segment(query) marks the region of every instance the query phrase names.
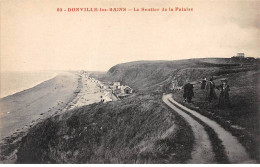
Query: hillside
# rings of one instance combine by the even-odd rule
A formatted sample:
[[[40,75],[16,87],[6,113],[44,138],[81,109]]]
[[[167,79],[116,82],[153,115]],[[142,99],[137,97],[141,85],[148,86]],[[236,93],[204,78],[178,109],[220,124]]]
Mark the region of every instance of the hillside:
[[[260,75],[259,71],[253,70],[248,71],[232,73],[215,76],[215,84],[220,85],[222,78],[227,78],[231,90],[230,95],[231,106],[229,108],[221,109],[218,106],[218,99],[216,99],[210,103],[205,99],[205,90],[201,90],[199,83],[194,85],[194,89],[195,95],[192,105],[184,104],[182,94],[183,96],[183,90],[174,92],[174,98],[181,103],[190,107],[199,107],[198,112],[216,121],[235,136],[237,137],[247,150],[254,159],[259,159],[259,146],[260,141],[259,138],[260,134],[259,127],[259,107],[260,103],[259,98],[259,80]],[[219,92],[220,91],[216,90],[217,96],[219,96]]]
[[[179,85],[183,85],[187,78],[193,81],[199,80],[203,77],[210,76],[217,76],[222,74],[231,73],[235,73],[241,71],[246,71],[251,70],[257,68],[258,60],[251,62],[246,59],[241,61],[236,59],[224,58],[214,58],[212,59],[208,58],[203,59],[193,59],[170,61],[140,61],[120,64],[116,65],[109,69],[106,75],[94,76],[103,81],[120,81],[129,85],[137,90],[152,90],[157,89],[161,86],[169,83],[174,78],[178,81]],[[242,61],[242,66],[240,65]]]
[[[190,158],[190,153],[192,148],[193,138],[190,128],[177,115],[177,117],[154,96],[144,95],[146,96],[137,96],[133,98],[104,104],[98,103],[87,106],[67,112],[61,115],[50,118],[32,128],[28,134],[21,141],[17,154],[17,163],[183,163]],[[2,147],[2,151],[9,151],[6,147]]]
[[[247,150],[252,158],[259,160],[259,138],[260,134],[259,129],[259,94],[257,93],[259,89],[259,59],[218,58],[205,58],[203,59],[193,59],[174,61],[143,61],[120,64],[113,67],[107,72],[106,76],[100,77],[101,80],[108,81],[120,81],[128,84],[135,88],[137,92],[143,92],[147,93],[152,92],[168,92],[173,93],[176,100],[186,105],[182,96],[183,91],[172,92],[169,88],[172,80],[177,80],[179,86],[183,86],[187,78],[195,84],[195,97],[192,105],[187,106],[193,108],[199,107],[198,112],[216,121],[237,137]],[[200,88],[199,81],[204,77],[216,79],[216,84],[219,85],[221,78],[227,78],[231,87],[230,98],[232,106],[227,109],[219,109],[217,106],[217,99],[211,103],[205,102],[204,92]]]
[[[207,105],[201,103],[203,96],[203,92],[199,91],[199,84],[195,85],[195,96],[194,103],[188,107],[200,106],[198,112],[215,120],[235,136],[239,137],[239,141],[246,147],[252,158],[258,159],[259,155],[259,128],[258,120],[259,116],[258,105],[258,95],[254,89],[258,89],[258,60],[248,62],[248,60],[242,61],[234,59],[188,59],[190,60],[166,61],[142,61],[126,63],[113,66],[106,74],[93,72],[93,76],[104,82],[119,81],[134,88],[135,93],[127,98],[117,101],[102,104],[98,103],[70,110],[62,114],[48,119],[31,128],[29,132],[21,141],[11,144],[1,145],[1,159],[3,159],[14,150],[17,149],[17,163],[186,163],[191,157],[191,152],[193,148],[194,138],[191,128],[183,119],[165,105],[161,99],[163,93],[172,92],[168,89],[172,80],[177,80],[179,85],[182,86],[188,78],[195,83],[197,83],[204,77],[213,77],[218,80],[224,77],[232,80],[231,85],[231,100],[236,106],[229,110],[214,110],[215,103]],[[182,102],[182,91],[174,92],[176,100]],[[230,128],[232,124],[240,126],[246,130],[240,131],[235,131]],[[223,123],[228,121],[233,123],[231,124],[227,125]],[[221,143],[218,143],[221,148]],[[239,106],[240,103],[243,107]]]

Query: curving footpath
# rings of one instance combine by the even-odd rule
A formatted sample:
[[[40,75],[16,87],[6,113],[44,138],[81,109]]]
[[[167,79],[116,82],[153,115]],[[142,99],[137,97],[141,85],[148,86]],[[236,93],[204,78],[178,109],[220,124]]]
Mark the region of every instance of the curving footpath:
[[[173,99],[171,94],[166,94],[168,95],[163,95],[162,100],[171,108],[185,119],[191,126],[195,137],[195,141],[194,148],[192,154],[192,158],[189,163],[216,163],[214,160],[214,153],[213,153],[209,138],[205,130],[202,125],[201,125],[196,121],[189,115],[184,112],[188,112],[206,124],[213,129],[218,136],[218,138],[222,141],[222,145],[223,145],[225,149],[225,153],[227,156],[230,163],[256,163],[256,161],[250,159],[245,149],[238,141],[238,140],[218,124],[214,121],[178,103]]]

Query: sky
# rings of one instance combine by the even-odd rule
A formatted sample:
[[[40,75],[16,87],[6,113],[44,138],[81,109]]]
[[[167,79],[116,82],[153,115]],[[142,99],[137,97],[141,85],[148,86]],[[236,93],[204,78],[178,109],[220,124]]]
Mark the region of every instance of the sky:
[[[173,60],[193,58],[214,57],[233,57],[237,52],[242,52],[251,57],[259,57],[260,49],[260,41],[259,37],[260,27],[259,19],[260,1],[256,0],[220,0],[216,1],[202,0],[152,0],[148,1],[128,0],[121,1],[107,0],[92,1],[86,0],[0,0],[1,5],[0,22],[1,23],[0,32],[1,60],[0,58],[1,71],[26,71],[49,70],[80,70],[105,71],[116,64],[133,61],[144,60]],[[57,8],[67,9],[76,7],[83,8],[89,8],[93,7],[102,8],[113,8],[120,7],[129,9],[138,8],[167,8],[184,7],[193,8],[193,12],[139,12],[130,11],[122,12],[57,12]]]

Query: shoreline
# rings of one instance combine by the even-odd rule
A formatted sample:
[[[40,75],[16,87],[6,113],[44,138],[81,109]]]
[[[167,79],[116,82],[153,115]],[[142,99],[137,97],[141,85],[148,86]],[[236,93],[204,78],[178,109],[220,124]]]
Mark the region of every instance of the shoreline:
[[[46,80],[37,85],[33,87],[16,93],[5,97],[0,99],[0,140],[10,137],[14,137],[13,135],[20,133],[23,133],[36,124],[40,121],[45,119],[63,110],[76,96],[74,92],[78,87],[78,78],[80,77],[75,74],[77,73],[65,72],[59,74],[48,80]]]
[[[49,77],[44,78],[46,79],[42,79],[34,83],[30,84],[30,86],[23,86],[25,87],[18,90],[12,91],[12,93],[9,93],[3,96],[0,96],[0,100],[9,97],[7,96],[12,96],[16,94],[27,90],[35,87],[43,83],[44,82],[45,82],[54,78],[58,75],[60,74],[58,72],[54,72],[54,74],[53,74]]]
[[[106,97],[107,102],[117,100],[109,97],[109,93],[107,90],[100,87],[100,81],[90,77],[86,73],[74,72],[68,72],[64,74],[59,74],[52,79],[45,81],[34,87],[17,93],[2,99],[0,99],[0,122],[3,124],[0,124],[0,144],[1,148],[9,144],[19,145],[19,143],[23,137],[27,134],[32,127],[49,118],[67,112],[73,111],[73,109],[86,105],[101,102],[101,99]],[[0,160],[1,163],[15,163],[17,149],[11,151],[3,160]],[[29,117],[28,119],[24,119],[24,117]],[[10,111],[6,111],[7,107]],[[37,105],[33,106],[35,102]]]
[[[109,94],[106,90],[102,89],[98,86],[98,80],[91,78],[87,75],[83,73],[77,72],[65,72],[57,74],[52,78],[48,80],[44,81],[37,85],[31,88],[23,90],[12,95],[10,95],[0,99],[0,143],[5,143],[5,141],[18,136],[23,135],[32,127],[38,123],[48,118],[62,113],[69,110],[86,105],[100,102],[102,98],[101,97],[105,98]],[[67,79],[66,83],[71,82],[70,85],[64,85],[63,79],[65,78]],[[61,88],[70,90],[64,92],[60,90]],[[23,117],[26,117],[26,120],[23,120]],[[113,99],[108,100],[113,102]],[[38,103],[34,106],[33,105],[34,103]],[[54,94],[55,89],[57,93]]]
[[[79,74],[78,76],[76,72],[63,72],[65,73],[60,73],[55,76],[54,77],[39,84],[33,87],[16,93],[12,95],[10,95],[5,98],[0,98],[0,130],[0,147],[1,149],[5,147],[5,145],[14,145],[18,146],[23,137],[28,133],[31,128],[43,121],[66,110],[66,108],[77,96],[78,95],[74,93],[77,91],[79,82]],[[46,111],[41,113],[38,113],[34,116],[38,116],[36,118],[34,117],[25,123],[24,122],[24,126],[17,127],[17,126],[10,128],[14,129],[8,133],[2,134],[3,130],[2,124],[3,122],[2,120],[4,116],[2,115],[3,101],[4,100],[9,98],[13,99],[12,98],[16,99],[18,97],[16,96],[21,96],[24,94],[29,94],[25,92],[32,91],[33,91],[38,88],[45,84],[52,83],[54,83],[51,81],[57,81],[62,75],[66,77],[71,76],[68,78],[72,79],[72,83],[77,83],[70,91],[70,95],[67,100],[67,102],[63,102],[61,101],[55,106],[47,106],[50,108]],[[6,155],[1,155],[1,158],[0,163],[2,164],[6,164],[15,163],[17,158],[16,154],[18,150],[14,149]],[[48,86],[53,86],[52,84]],[[24,114],[26,115],[26,111]],[[7,129],[8,131],[8,126]]]

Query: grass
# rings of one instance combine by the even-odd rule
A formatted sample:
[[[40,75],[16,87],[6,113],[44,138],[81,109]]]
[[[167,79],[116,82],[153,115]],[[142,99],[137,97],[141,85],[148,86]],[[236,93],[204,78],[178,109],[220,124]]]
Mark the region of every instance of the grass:
[[[259,159],[259,144],[258,103],[257,85],[259,76],[257,72],[257,63],[245,64],[242,68],[237,61],[228,59],[192,59],[178,61],[134,62],[117,65],[111,68],[106,75],[95,73],[94,76],[99,78],[104,81],[119,81],[132,87],[137,94],[119,101],[102,104],[94,104],[69,111],[61,115],[50,118],[34,126],[19,144],[17,156],[18,156],[17,163],[184,163],[191,158],[192,147],[194,140],[191,129],[181,117],[177,115],[161,101],[162,92],[167,92],[172,79],[175,78],[181,86],[187,79],[195,81],[205,76],[217,75],[217,82],[222,77],[229,78],[231,89],[230,96],[233,107],[225,110],[221,110],[216,107],[216,101],[212,103],[206,103],[202,92],[199,88],[199,84],[195,88],[195,96],[193,106],[188,107],[200,106],[198,112],[214,120],[237,137],[247,150],[252,158]],[[223,148],[215,133],[211,129],[204,125],[213,144],[213,148],[216,155],[216,160],[221,163],[226,162],[226,156],[223,157]],[[178,92],[173,95],[177,101],[182,102],[182,92]],[[237,125],[243,129],[234,128],[232,125]],[[10,151],[5,147],[6,153]]]
[[[209,137],[209,139],[210,139],[214,154],[215,154],[215,159],[217,163],[225,164],[230,163],[226,154],[225,153],[223,144],[222,146],[222,142],[218,137],[218,136],[214,130],[209,126],[205,123],[193,115],[191,113],[187,112],[178,106],[175,105],[175,106],[190,116],[200,124],[203,126]],[[173,105],[174,105],[174,104],[170,101]]]
[[[29,132],[22,140],[17,154],[18,158],[17,163],[132,163],[184,163],[191,157],[191,153],[193,142],[193,138],[191,129],[182,119],[177,116],[163,104],[159,95],[150,95],[144,94],[130,97],[120,101],[105,103],[94,104],[77,109],[49,119],[33,127]]]
[[[220,124],[224,128],[230,132],[237,137],[240,143],[245,147],[251,158],[256,159],[259,163],[259,134],[259,112],[258,108],[259,104],[258,97],[258,83],[257,78],[259,78],[259,72],[255,71],[250,71],[246,72],[243,72],[228,74],[217,76],[215,82],[217,85],[220,84],[220,78],[228,78],[231,91],[230,92],[231,107],[224,109],[220,109],[217,104],[217,99],[211,103],[205,101],[204,91],[200,89],[200,85],[195,85],[194,91],[196,96],[193,99],[193,104],[189,105],[183,102],[182,91],[173,93],[173,96],[177,101],[191,108],[196,110],[203,115],[204,115],[214,120]],[[196,109],[196,106],[200,108]]]

